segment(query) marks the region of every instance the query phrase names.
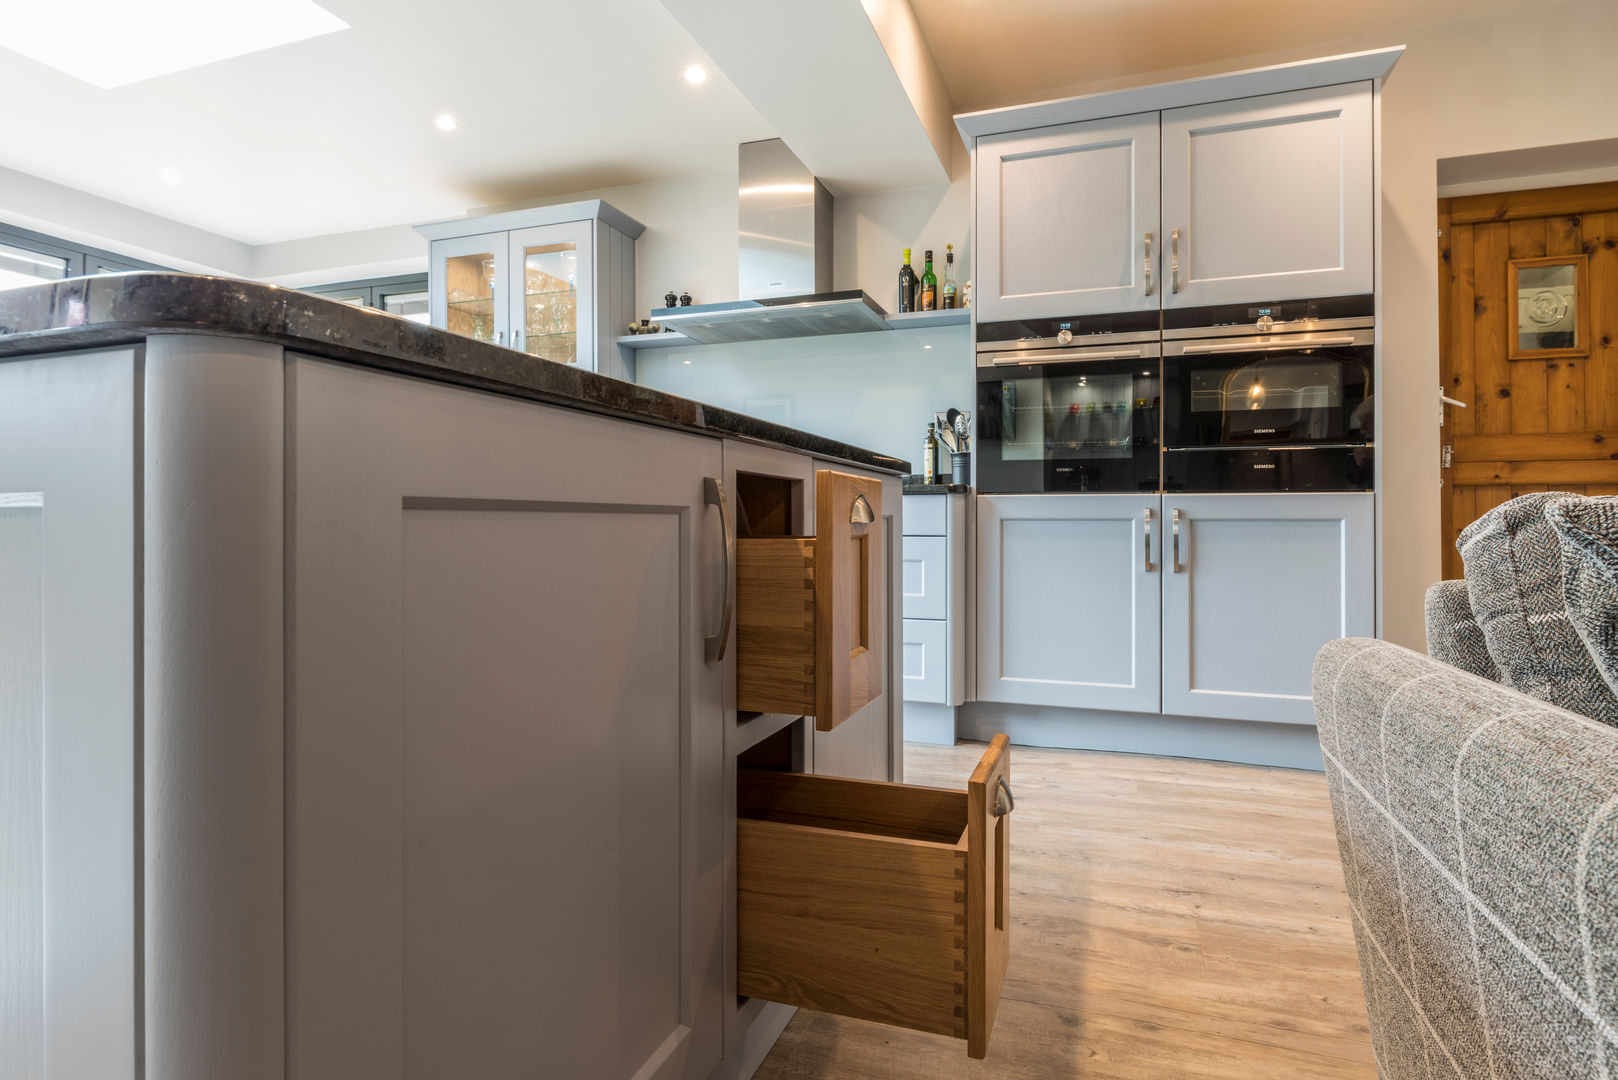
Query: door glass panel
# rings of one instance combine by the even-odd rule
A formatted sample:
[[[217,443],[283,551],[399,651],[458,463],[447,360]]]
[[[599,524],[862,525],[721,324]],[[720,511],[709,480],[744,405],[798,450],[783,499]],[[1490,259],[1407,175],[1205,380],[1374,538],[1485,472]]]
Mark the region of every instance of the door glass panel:
[[[68,259],[0,243],[0,289],[8,289],[62,279],[68,277]]]
[[[387,312],[417,323],[425,324],[429,323],[429,293],[423,290],[382,294],[383,309]]]
[[[367,297],[362,294],[316,294],[328,299],[350,306],[362,307],[367,305]]]
[[[494,253],[487,252],[446,258],[445,287],[447,291],[447,330],[485,341],[493,340],[495,333],[494,291],[496,287]]]
[[[577,361],[577,246],[572,241],[524,247],[523,263],[524,287],[524,348],[529,354],[558,362],[573,364]]]

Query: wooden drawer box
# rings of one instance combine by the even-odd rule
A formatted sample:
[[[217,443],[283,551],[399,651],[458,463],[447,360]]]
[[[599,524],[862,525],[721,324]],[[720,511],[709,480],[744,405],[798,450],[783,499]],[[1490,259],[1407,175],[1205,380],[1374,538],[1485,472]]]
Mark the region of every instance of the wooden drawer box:
[[[822,469],[816,473],[816,536],[738,536],[736,555],[736,636],[737,710],[813,716],[818,730],[830,731],[883,693],[885,672],[882,608],[885,602],[880,481]]]
[[[983,1058],[992,1028],[1009,955],[1009,756],[1007,735],[996,735],[963,791],[790,773],[741,770],[737,783],[737,988],[743,995],[965,1039],[970,1057]]]

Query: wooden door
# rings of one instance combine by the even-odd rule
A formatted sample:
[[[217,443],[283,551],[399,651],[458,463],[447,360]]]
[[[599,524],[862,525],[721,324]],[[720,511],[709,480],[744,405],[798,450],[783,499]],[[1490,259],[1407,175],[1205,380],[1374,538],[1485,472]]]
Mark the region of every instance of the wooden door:
[[[1165,260],[1164,308],[1183,308],[1273,300],[1368,294],[1373,290],[1372,90],[1368,82],[1191,106],[1162,113],[1162,208]]]
[[[1439,202],[1441,381],[1445,394],[1466,404],[1468,408],[1445,407],[1441,433],[1443,490],[1442,558],[1445,578],[1462,578],[1463,566],[1453,544],[1460,531],[1487,511],[1521,493],[1561,490],[1594,495],[1618,495],[1618,182],[1445,199]],[[1587,257],[1586,294],[1576,299],[1588,313],[1585,355],[1557,355],[1542,359],[1509,359],[1513,304],[1509,295],[1511,260],[1580,255]]]
[[[1157,310],[1160,291],[1158,224],[1158,114],[1154,112],[988,137],[978,141],[978,286],[974,289],[980,321]]]
[[[1159,495],[987,495],[978,498],[980,627],[978,697],[988,701],[1156,713],[1159,708],[1160,585],[1163,534],[1158,524]]]
[[[724,468],[719,441],[297,357],[288,364],[289,491],[297,494],[288,534],[289,646],[286,966],[287,1077],[561,1076],[607,1080],[702,1080],[721,1059],[723,956],[723,664],[705,663],[704,640],[720,623],[723,547],[718,514],[704,505],[704,481]]]
[[[1163,712],[1176,715],[1304,724],[1314,723],[1311,689],[1312,659],[1325,642],[1348,636],[1370,637],[1375,634],[1374,495],[1367,493],[1316,493],[1169,495],[1163,496]]]

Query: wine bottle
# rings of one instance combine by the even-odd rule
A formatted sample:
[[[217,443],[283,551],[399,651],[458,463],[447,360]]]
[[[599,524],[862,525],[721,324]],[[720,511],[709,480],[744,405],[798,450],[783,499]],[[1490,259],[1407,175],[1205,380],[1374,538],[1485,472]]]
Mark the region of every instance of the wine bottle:
[[[946,310],[955,309],[957,305],[957,286],[955,278],[953,244],[946,244],[946,260],[944,282],[942,288],[940,308]]]
[[[937,310],[937,297],[938,291],[937,278],[932,265],[932,250],[927,250],[924,254],[925,263],[923,272],[921,276],[919,292],[917,299],[916,309],[922,311]]]
[[[905,248],[903,252],[903,263],[899,272],[899,285],[898,308],[899,312],[912,312],[915,308],[916,276],[910,264],[911,254],[911,249]]]

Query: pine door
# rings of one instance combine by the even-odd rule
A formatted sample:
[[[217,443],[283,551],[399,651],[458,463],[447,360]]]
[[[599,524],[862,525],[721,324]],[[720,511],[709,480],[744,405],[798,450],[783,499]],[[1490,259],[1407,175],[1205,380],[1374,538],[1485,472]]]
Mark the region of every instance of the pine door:
[[[1468,407],[1445,406],[1441,442],[1443,489],[1443,566],[1446,579],[1464,576],[1454,542],[1460,531],[1487,511],[1521,493],[1563,490],[1594,495],[1618,495],[1618,182],[1445,199],[1439,202],[1441,379],[1445,394]]]

